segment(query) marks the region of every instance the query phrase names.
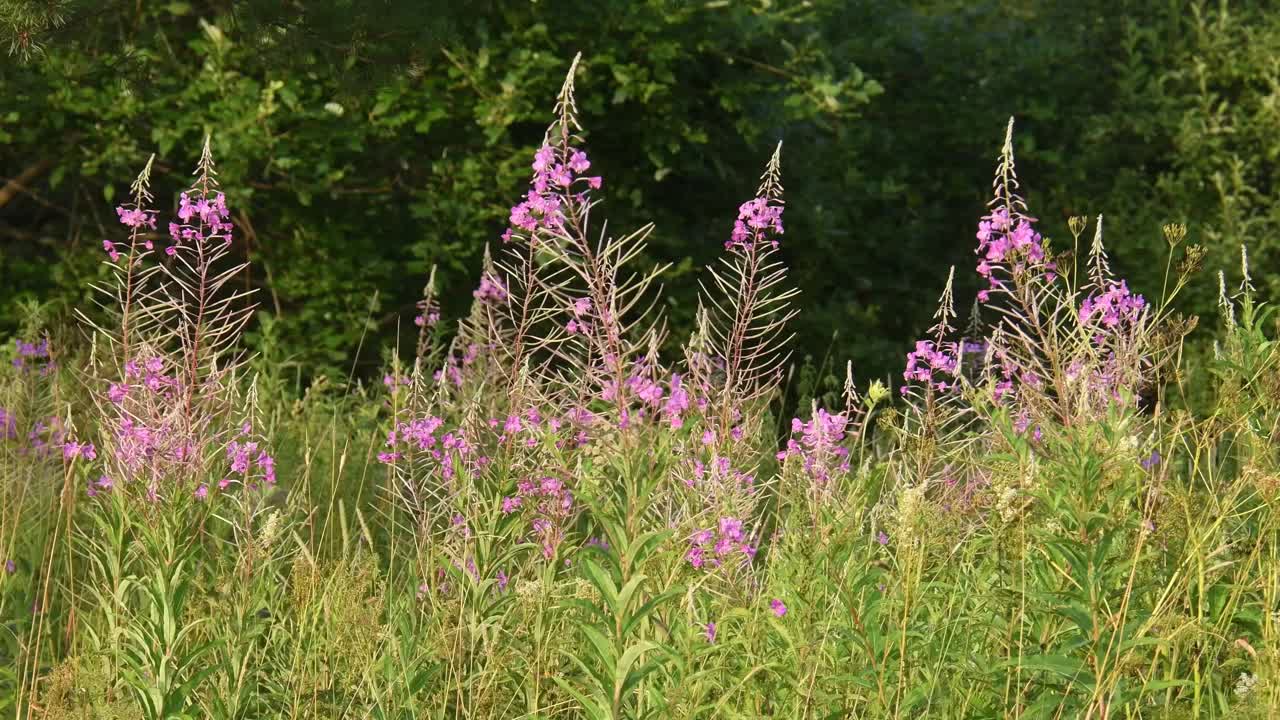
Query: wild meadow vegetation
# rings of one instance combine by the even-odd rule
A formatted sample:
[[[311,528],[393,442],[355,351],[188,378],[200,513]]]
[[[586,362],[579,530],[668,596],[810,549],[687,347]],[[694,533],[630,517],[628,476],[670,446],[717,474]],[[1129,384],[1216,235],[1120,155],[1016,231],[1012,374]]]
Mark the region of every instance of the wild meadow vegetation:
[[[1271,309],[1256,290],[1244,246],[1237,266],[1203,269],[1207,251],[1169,224],[1162,285],[1136,288],[1110,269],[1102,217],[1069,219],[1070,237],[1049,242],[1023,198],[1015,169],[1016,129],[991,128],[996,167],[986,212],[976,220],[972,263],[935,273],[936,322],[902,359],[894,385],[859,379],[857,366],[792,418],[780,401],[794,374],[790,330],[807,299],[790,285],[780,249],[806,239],[785,231],[786,149],[758,148],[761,179],[739,178],[742,203],[718,236],[688,239],[719,249],[698,292],[693,333],[668,338],[661,267],[643,261],[651,225],[622,228],[604,221],[611,181],[593,166],[574,99],[575,62],[559,93],[526,187],[512,187],[508,229],[485,253],[469,316],[446,328],[432,274],[379,385],[319,378],[300,392],[286,358],[268,342],[252,354],[242,342],[258,303],[236,244],[244,242],[206,139],[190,187],[175,199],[153,197],[149,161],[116,211],[119,223],[95,251],[108,270],[73,327],[50,323],[33,307],[0,376],[0,708],[18,718],[1081,718],[1269,718],[1280,706],[1280,455],[1280,358]],[[1220,295],[1211,357],[1201,365],[1184,361],[1184,340],[1198,322],[1171,310],[1175,297],[1207,284]],[[958,274],[976,275],[977,296],[962,296]]]

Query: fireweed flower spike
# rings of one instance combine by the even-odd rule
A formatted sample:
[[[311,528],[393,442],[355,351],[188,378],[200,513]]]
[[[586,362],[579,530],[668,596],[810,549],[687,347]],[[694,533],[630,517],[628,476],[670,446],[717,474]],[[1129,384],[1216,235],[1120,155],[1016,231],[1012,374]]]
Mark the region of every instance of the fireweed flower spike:
[[[574,133],[579,129],[573,95],[573,80],[580,57],[574,58],[557,104],[560,119],[549,128],[542,145],[535,153],[531,166],[533,173],[529,190],[522,201],[511,208],[509,219],[510,226],[502,238],[505,242],[526,241],[531,243],[561,235],[566,229],[566,223],[571,224],[584,215],[590,203],[588,191],[602,187],[601,177],[584,175],[592,166],[586,152],[573,144],[578,139]]]
[[[778,236],[784,233],[781,217],[783,209],[782,205],[770,205],[770,198],[758,197],[740,205],[738,216],[729,240],[725,241],[725,249],[732,251],[748,251],[757,243],[768,242],[775,250],[779,245]]]
[[[849,419],[847,414],[833,414],[822,408],[816,407],[816,402],[811,419],[807,422],[794,417],[791,424],[792,437],[788,440],[785,448],[777,454],[777,459],[786,462],[798,462],[804,477],[811,483],[813,492],[823,499],[829,498],[835,486],[835,481],[849,472],[849,449],[840,444],[845,440]]]
[[[934,318],[937,322],[930,328],[931,340],[916,341],[915,349],[907,354],[907,363],[902,377],[909,383],[918,383],[929,391],[944,393],[955,388],[959,375],[960,349],[957,343],[945,339],[955,331],[949,322],[955,318],[954,303],[954,268],[952,266]],[[901,394],[906,395],[910,392],[909,385],[903,385],[900,389]]]
[[[2,407],[0,407],[0,440],[12,440],[18,438],[17,424],[17,420],[15,416]]]
[[[576,365],[590,387],[602,375],[618,377],[626,359],[616,318],[611,314],[618,292],[608,258],[625,257],[632,251],[617,252],[618,244],[628,241],[603,238],[599,244],[588,240],[593,191],[603,185],[598,177],[585,175],[593,165],[582,146],[574,96],[574,79],[580,57],[575,57],[556,100],[555,115],[531,161],[532,178],[523,198],[511,208],[508,229],[502,234],[504,258],[494,264],[502,270],[502,292],[509,297],[504,306],[486,308],[470,330],[485,337],[483,344],[494,349],[496,364],[513,390],[525,383],[520,377],[527,365],[546,355],[555,355]],[[585,288],[590,308],[576,307],[577,314],[566,318],[565,288],[577,295]],[[561,332],[548,335],[534,332],[534,328],[553,323]],[[603,358],[610,358],[608,371],[600,367]],[[564,336],[576,340],[564,348]],[[490,294],[477,290],[478,301]],[[624,397],[618,400],[619,409],[625,407]],[[590,348],[579,357],[574,351]],[[486,259],[486,275],[491,273]]]
[[[127,255],[131,265],[135,262],[140,254],[154,250],[154,242],[145,234],[145,230],[155,230],[157,223],[157,212],[148,207],[153,200],[149,187],[149,177],[155,157],[153,153],[140,174],[131,185],[132,203],[119,205],[116,209],[119,223],[130,229],[129,243],[121,243],[104,240],[103,246],[113,264],[119,262],[123,255]]]
[[[1095,345],[1108,345],[1108,338],[1116,338],[1138,325],[1142,320],[1147,304],[1142,296],[1133,294],[1129,289],[1126,281],[1113,279],[1102,240],[1102,215],[1097,218],[1095,234],[1091,245],[1089,263],[1090,293],[1082,302],[1078,311],[1078,322],[1089,333]]]
[[[428,356],[429,352],[434,346],[436,338],[435,329],[440,319],[440,308],[437,298],[436,275],[436,266],[432,265],[427,282],[423,289],[422,298],[416,305],[417,312],[413,321],[415,326],[419,328],[414,357],[416,366],[421,368],[423,364],[432,360]]]
[[[732,429],[740,424],[737,414],[748,406],[772,395],[781,381],[783,368],[790,355],[788,325],[797,312],[790,303],[799,292],[786,286],[786,268],[775,256],[783,230],[783,188],[781,182],[781,142],[767,163],[754,197],[740,205],[720,263],[707,268],[711,282],[702,284],[698,308],[699,328],[692,345],[696,345],[699,362],[690,362],[693,384],[707,388],[711,405],[707,414],[718,450],[732,439]]]
[[[96,459],[97,455],[95,446],[91,443],[80,443],[73,441],[64,443],[63,448],[64,458],[68,460],[74,460],[78,458],[86,460],[92,460]]]
[[[628,265],[644,252],[652,223],[630,233],[614,236],[603,223],[597,232],[591,221],[602,181],[584,145],[574,97],[575,76],[580,57],[575,57],[558,95],[553,119],[532,159],[530,185],[522,200],[511,208],[508,229],[503,234],[505,259],[499,263],[511,298],[507,306],[489,312],[491,334],[507,384],[518,396],[530,375],[545,367],[542,357],[556,357],[574,379],[571,404],[583,405],[591,396],[609,402],[609,425],[627,431],[658,415],[654,386],[661,372],[655,361],[638,368],[645,344],[632,339],[646,336],[646,330],[662,327],[660,310],[649,293],[665,266],[634,274]]]
[[[482,276],[480,284],[474,292],[473,290],[473,295],[476,299],[484,302],[503,303],[507,301],[509,295],[506,285],[498,275],[490,274],[486,274]]]
[[[954,379],[958,366],[958,361],[954,349],[954,343],[944,344],[926,340],[916,341],[915,349],[907,354],[907,364],[903,374],[905,380],[919,382],[943,393],[954,386]],[[902,391],[905,395],[908,389],[903,385]]]
[[[976,252],[979,258],[976,270],[987,282],[988,287],[978,293],[979,302],[986,303],[991,301],[993,292],[1013,292],[1010,283],[1039,279],[1051,284],[1056,277],[1056,264],[1048,257],[1045,241],[1033,228],[1036,219],[1026,214],[1026,204],[1017,193],[1019,187],[1014,162],[1012,134],[1013,118],[1008,123],[993,186],[995,195],[989,204],[991,211],[980,220],[976,237],[978,241]]]

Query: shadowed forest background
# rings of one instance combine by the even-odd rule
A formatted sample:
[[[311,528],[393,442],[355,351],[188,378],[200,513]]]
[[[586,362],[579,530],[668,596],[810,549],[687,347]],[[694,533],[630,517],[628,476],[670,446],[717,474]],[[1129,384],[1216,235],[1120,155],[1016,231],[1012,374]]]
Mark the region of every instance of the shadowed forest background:
[[[1272,264],[1280,215],[1272,190],[1280,162],[1280,18],[1265,4],[1165,0],[1049,2],[1036,1],[574,2],[98,2],[3,0],[0,21],[9,53],[0,70],[0,337],[15,332],[38,298],[53,319],[86,300],[88,281],[105,273],[99,251],[128,182],[154,151],[157,196],[171,198],[187,181],[186,159],[210,132],[224,185],[263,301],[249,344],[291,364],[304,382],[315,373],[373,375],[407,323],[431,265],[437,265],[446,322],[466,313],[484,245],[498,241],[513,193],[528,179],[527,159],[543,138],[545,107],[575,52],[582,51],[580,109],[615,227],[654,221],[652,259],[676,264],[666,278],[672,339],[688,337],[699,269],[719,251],[726,220],[758,170],[761,148],[785,142],[791,207],[783,255],[803,296],[796,360],[837,367],[850,357],[860,377],[886,377],[907,343],[930,324],[939,266],[972,262],[973,217],[982,211],[990,169],[1007,118],[1017,118],[1022,177],[1044,232],[1062,246],[1068,216],[1105,214],[1115,266],[1153,296],[1164,273],[1162,223],[1186,222],[1190,240],[1208,248],[1207,268],[1227,265],[1246,239],[1260,268]],[[1215,287],[1208,281],[1190,287],[1179,308],[1196,314],[1212,309]]]

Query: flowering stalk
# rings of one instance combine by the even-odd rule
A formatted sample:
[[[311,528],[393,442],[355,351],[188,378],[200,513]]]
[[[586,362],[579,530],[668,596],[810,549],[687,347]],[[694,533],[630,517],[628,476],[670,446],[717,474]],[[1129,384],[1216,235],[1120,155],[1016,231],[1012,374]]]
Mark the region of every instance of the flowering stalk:
[[[704,349],[703,382],[714,389],[717,396],[714,429],[722,440],[737,422],[736,416],[751,404],[769,396],[781,381],[781,370],[790,355],[787,324],[798,312],[789,304],[799,291],[784,286],[787,268],[773,257],[779,246],[778,238],[783,232],[782,215],[784,207],[780,177],[780,142],[767,164],[755,197],[741,205],[729,240],[725,242],[726,255],[720,259],[720,266],[707,268],[713,286],[703,285],[699,300],[701,343]],[[723,364],[723,377],[714,379],[706,361]]]
[[[176,261],[170,268],[170,277],[180,290],[184,308],[194,307],[194,317],[186,313],[182,319],[182,339],[186,358],[184,402],[189,423],[195,410],[193,406],[206,380],[219,374],[218,361],[239,340],[240,332],[251,316],[254,306],[236,307],[236,303],[252,294],[250,290],[219,297],[220,289],[244,269],[243,263],[222,270],[215,266],[228,254],[234,228],[230,222],[225,196],[219,191],[210,146],[210,139],[206,137],[196,172],[197,178],[191,189],[180,196],[179,221],[168,224],[172,243],[165,252]],[[208,365],[208,375],[201,375],[201,365]]]
[[[592,165],[582,145],[574,95],[574,77],[580,56],[574,59],[556,103],[557,119],[549,127],[532,164],[533,178],[525,199],[511,209],[510,225],[502,240],[515,245],[523,258],[544,250],[555,264],[542,279],[531,276],[530,259],[523,264],[525,301],[529,302],[528,289],[534,285],[568,319],[546,331],[540,345],[576,368],[585,382],[578,383],[576,405],[590,400],[589,390],[608,395],[620,420],[627,414],[632,395],[624,390],[632,362],[644,348],[631,339],[649,334],[641,328],[655,306],[648,292],[666,265],[641,273],[628,273],[625,266],[643,254],[651,224],[620,238],[610,237],[603,226],[597,242],[592,242],[591,212],[596,203],[590,192],[601,188],[602,178],[586,174]],[[523,338],[517,335],[513,363],[523,361]]]
[[[103,243],[117,278],[115,289],[97,288],[116,302],[120,328],[108,330],[95,325],[97,336],[106,338],[116,353],[117,368],[98,379],[106,391],[97,398],[105,450],[105,473],[90,485],[92,495],[138,481],[153,501],[170,491],[169,481],[197,481],[197,499],[207,497],[211,483],[198,480],[212,466],[232,431],[223,425],[229,418],[232,389],[223,382],[242,362],[236,345],[254,307],[243,303],[252,291],[225,292],[225,286],[245,268],[243,263],[222,267],[233,238],[225,196],[218,191],[210,145],[206,137],[192,188],[181,194],[176,220],[168,225],[170,243],[156,256],[154,242],[142,232],[156,225],[156,212],[148,209],[150,161],[133,186],[133,203],[117,208],[121,223],[131,229],[127,253],[111,242]],[[268,485],[274,480],[273,459],[263,450],[253,456]],[[154,255],[160,262],[147,263]]]
[[[414,318],[414,324],[419,330],[415,353],[415,365],[419,365],[428,359],[428,352],[436,336],[436,332],[440,319],[440,309],[437,298],[436,276],[436,268],[433,264],[423,291],[423,299],[417,303],[417,313]]]
[[[123,294],[120,299],[121,321],[119,337],[120,352],[118,368],[130,360],[131,318],[134,286],[137,280],[135,276],[144,255],[154,251],[154,242],[142,235],[145,228],[156,229],[156,212],[147,208],[153,199],[149,191],[149,181],[154,158],[153,153],[144,168],[131,186],[133,197],[132,207],[121,205],[117,210],[119,221],[130,229],[127,255],[124,263]],[[103,245],[113,265],[121,259],[117,245],[109,240],[104,240]]]

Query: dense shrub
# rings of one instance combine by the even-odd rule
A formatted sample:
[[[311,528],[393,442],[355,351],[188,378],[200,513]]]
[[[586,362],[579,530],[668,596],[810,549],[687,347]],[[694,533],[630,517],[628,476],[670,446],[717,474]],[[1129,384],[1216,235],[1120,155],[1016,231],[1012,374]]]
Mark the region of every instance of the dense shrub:
[[[108,207],[127,194],[122,181],[157,150],[153,177],[162,198],[173,198],[186,181],[174,148],[197,146],[211,129],[242,239],[235,252],[254,262],[245,284],[264,290],[260,318],[245,341],[258,352],[271,344],[296,375],[374,378],[433,264],[443,317],[464,317],[481,248],[503,231],[507,193],[542,137],[542,107],[573,52],[584,51],[583,78],[603,89],[583,101],[583,118],[610,133],[592,139],[592,160],[610,179],[610,216],[628,226],[653,221],[647,260],[673,263],[665,296],[673,338],[693,330],[696,281],[715,247],[688,240],[712,235],[738,201],[730,186],[756,167],[753,149],[786,140],[790,190],[807,199],[790,211],[788,227],[806,240],[781,248],[807,308],[794,322],[801,375],[787,388],[793,406],[838,386],[812,387],[846,356],[868,377],[887,378],[899,349],[930,325],[931,299],[915,290],[931,281],[937,265],[966,263],[972,214],[982,200],[990,128],[1016,113],[1030,195],[1044,235],[1065,241],[1070,216],[1106,214],[1116,268],[1153,296],[1162,286],[1166,248],[1159,227],[1180,221],[1218,268],[1247,240],[1261,264],[1271,261],[1274,218],[1276,13],[1263,3],[1021,0],[870,2],[478,2],[438,7],[426,18],[415,0],[385,0],[376,12],[354,12],[349,1],[291,4],[259,0],[202,0],[160,3],[9,0],[0,4],[0,42],[15,52],[0,67],[0,167],[6,168],[0,199],[0,334],[18,330],[17,300],[47,302],[50,314],[85,305],[85,287],[99,270],[91,256],[113,220]],[[1214,283],[1199,282],[1180,296],[1179,310],[1202,315],[1214,312]],[[1194,338],[1196,367],[1208,354],[1208,333]],[[960,273],[958,290],[977,290],[977,275]]]

